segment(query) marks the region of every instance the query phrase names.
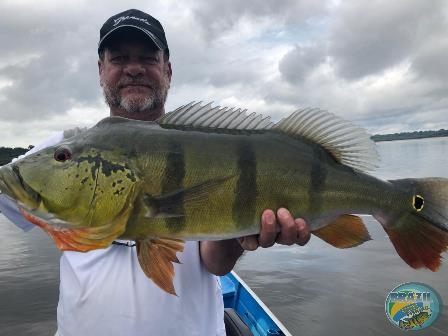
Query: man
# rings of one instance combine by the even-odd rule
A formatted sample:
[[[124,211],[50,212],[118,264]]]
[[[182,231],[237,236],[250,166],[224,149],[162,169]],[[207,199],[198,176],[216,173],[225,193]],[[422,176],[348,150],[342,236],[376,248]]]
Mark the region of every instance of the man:
[[[279,209],[276,214],[271,210],[264,210],[261,220],[261,230],[259,235],[221,241],[186,242],[184,252],[178,255],[182,265],[175,265],[174,285],[178,296],[168,294],[161,290],[142,273],[138,262],[134,243],[130,241],[117,241],[108,248],[85,253],[67,252],[62,253],[60,268],[61,275],[59,304],[57,310],[58,334],[62,336],[83,335],[225,335],[223,320],[223,304],[217,275],[223,275],[231,270],[244,250],[255,250],[258,246],[271,247],[275,242],[288,245],[297,244],[304,245],[309,239],[309,231],[303,219],[294,220],[286,209]],[[110,108],[110,115],[140,120],[155,120],[165,113],[164,107],[172,75],[168,46],[163,28],[159,22],[151,16],[138,10],[127,10],[108,19],[101,28],[98,48],[99,58],[98,64],[100,81],[106,101]],[[36,147],[34,151],[60,141],[63,137],[63,133]]]

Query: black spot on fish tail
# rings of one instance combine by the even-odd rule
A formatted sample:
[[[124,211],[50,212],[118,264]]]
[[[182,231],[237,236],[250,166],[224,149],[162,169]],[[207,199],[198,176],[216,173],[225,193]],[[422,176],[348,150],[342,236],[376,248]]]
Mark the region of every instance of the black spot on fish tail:
[[[166,166],[162,180],[162,194],[167,194],[183,188],[186,168],[185,165],[185,155],[183,146],[176,142],[171,142],[169,145],[169,150],[168,152]],[[184,216],[174,218],[167,218],[166,221],[167,228],[172,232],[177,232],[183,229],[186,225]],[[183,194],[178,200],[178,210],[180,213],[184,213],[183,200]]]
[[[250,143],[243,140],[239,145],[237,153],[238,157],[238,168],[239,174],[235,192],[235,201],[233,205],[233,219],[237,226],[242,226],[253,221],[256,209],[257,187],[257,162],[253,147]]]
[[[323,193],[325,189],[327,174],[327,170],[323,162],[323,153],[320,148],[316,148],[315,151],[314,159],[311,166],[310,177],[310,185],[308,190],[309,204],[309,209],[310,213],[319,213],[321,208],[323,204]]]

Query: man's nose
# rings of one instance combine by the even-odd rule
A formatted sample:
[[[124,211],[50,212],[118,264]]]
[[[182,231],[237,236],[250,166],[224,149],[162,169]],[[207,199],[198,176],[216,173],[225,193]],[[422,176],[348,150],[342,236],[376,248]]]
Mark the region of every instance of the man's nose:
[[[130,61],[126,63],[124,70],[126,74],[133,77],[143,75],[145,71],[145,69],[141,62],[140,62],[136,60],[130,60]]]

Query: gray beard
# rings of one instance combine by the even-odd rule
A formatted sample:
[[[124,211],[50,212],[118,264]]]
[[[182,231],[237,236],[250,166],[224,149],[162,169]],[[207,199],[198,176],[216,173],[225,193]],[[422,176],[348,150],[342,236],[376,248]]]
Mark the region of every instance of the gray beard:
[[[151,112],[164,106],[166,101],[168,92],[170,85],[168,78],[166,76],[161,83],[151,83],[151,85],[154,89],[149,95],[143,98],[137,98],[133,97],[123,98],[120,94],[119,85],[115,86],[112,86],[101,80],[101,85],[103,89],[103,94],[106,104],[111,108],[118,108],[123,110],[130,114],[151,113]]]

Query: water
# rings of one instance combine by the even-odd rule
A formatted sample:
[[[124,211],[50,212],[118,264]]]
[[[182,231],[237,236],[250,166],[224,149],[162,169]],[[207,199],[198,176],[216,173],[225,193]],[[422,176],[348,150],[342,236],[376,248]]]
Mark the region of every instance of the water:
[[[403,332],[389,322],[384,311],[384,302],[389,292],[401,283],[414,281],[426,283],[438,291],[444,303],[444,312],[438,321],[429,328],[419,332],[419,335],[448,335],[448,261],[444,264],[439,272],[417,271],[410,268],[399,258],[379,224],[369,217],[364,217],[373,240],[359,247],[340,251],[315,238],[304,247],[289,247],[277,246],[246,254],[239,262],[236,269],[239,274],[255,291],[294,335],[369,335],[403,335]],[[55,318],[58,293],[58,283],[59,253],[52,242],[41,230],[35,229],[28,233],[23,233],[0,215],[0,335],[36,336],[52,335],[56,328]],[[432,138],[434,139],[411,140],[377,143],[382,160],[381,166],[374,174],[379,177],[390,179],[396,178],[434,176],[448,177],[448,138]]]
[[[53,335],[56,330],[56,309],[58,298],[59,270],[59,259],[60,253],[46,234],[41,229],[34,229],[26,233],[17,228],[0,214],[0,235],[1,239],[0,250],[0,335],[28,336]]]

